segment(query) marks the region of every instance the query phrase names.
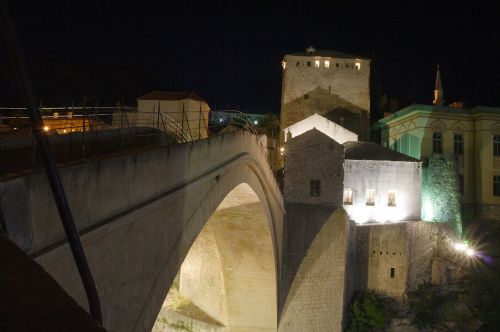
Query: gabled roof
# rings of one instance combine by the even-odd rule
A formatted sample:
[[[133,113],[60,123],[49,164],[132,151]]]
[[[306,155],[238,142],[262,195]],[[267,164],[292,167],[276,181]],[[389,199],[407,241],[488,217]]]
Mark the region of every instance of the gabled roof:
[[[161,91],[156,90],[136,99],[141,100],[182,100],[189,99],[207,103],[202,97],[193,92],[181,92]]]
[[[358,139],[358,135],[318,114],[314,112],[314,114],[284,129],[285,141],[287,140],[287,134],[289,131],[293,138],[294,137],[298,136],[314,128],[315,129],[330,137],[332,139],[341,144],[347,141],[354,141]]]
[[[409,156],[390,149],[384,147],[378,144],[372,142],[360,141],[350,141],[344,143],[345,151],[345,160],[379,160],[394,161],[415,162],[419,162],[419,160]]]
[[[337,51],[333,50],[317,50],[313,53],[309,53],[305,51],[292,53],[286,55],[299,56],[308,56],[315,57],[313,56],[328,57],[336,58],[351,59],[357,59],[370,60],[369,58],[358,55],[355,55]]]

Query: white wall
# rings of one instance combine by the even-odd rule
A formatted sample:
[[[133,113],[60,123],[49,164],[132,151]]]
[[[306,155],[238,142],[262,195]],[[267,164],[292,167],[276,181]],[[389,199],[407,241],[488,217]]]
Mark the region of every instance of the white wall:
[[[346,160],[344,164],[344,188],[352,188],[353,192],[353,205],[343,205],[350,218],[358,223],[363,223],[373,221],[383,222],[390,221],[397,221],[420,220],[421,190],[421,162],[385,161],[359,160]],[[366,206],[366,189],[376,189],[375,206]],[[388,207],[388,192],[391,190],[396,190],[396,207]]]
[[[311,116],[288,127],[284,129],[285,143],[288,139],[288,132],[291,132],[291,137],[295,137],[300,135],[309,130],[315,128],[323,133],[327,135],[338,143],[342,144],[348,141],[358,141],[358,135],[335,123],[315,113]]]
[[[210,109],[207,103],[189,99],[179,100],[144,100],[138,99],[138,125],[153,127],[158,128],[162,131],[164,125],[168,126],[169,123],[175,123],[179,130],[183,131],[185,136],[189,138],[196,139],[207,138],[208,132],[207,133],[209,113]],[[158,121],[158,107],[160,108],[160,112],[169,116],[162,119],[165,122]]]

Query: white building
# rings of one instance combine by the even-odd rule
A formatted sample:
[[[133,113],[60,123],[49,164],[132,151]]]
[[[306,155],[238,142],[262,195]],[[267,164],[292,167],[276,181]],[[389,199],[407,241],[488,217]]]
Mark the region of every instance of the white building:
[[[357,142],[357,135],[316,114],[284,129],[288,134],[287,144],[292,149],[285,152],[285,195],[289,201],[316,202],[335,206],[342,205],[351,219],[357,223],[399,221],[413,221],[420,220],[422,166],[421,161],[371,142]],[[338,196],[343,197],[342,202],[337,201]],[[311,134],[312,131],[324,134]],[[329,144],[332,139],[336,144]],[[336,202],[326,202],[332,199]],[[343,169],[343,173],[337,169]]]
[[[344,193],[343,206],[349,214],[350,218],[358,223],[362,223],[374,221],[378,222],[397,221],[415,221],[420,220],[421,202],[421,184],[422,166],[419,160],[383,147],[375,143],[369,142],[355,142],[351,141],[343,144],[345,148],[344,175]]]

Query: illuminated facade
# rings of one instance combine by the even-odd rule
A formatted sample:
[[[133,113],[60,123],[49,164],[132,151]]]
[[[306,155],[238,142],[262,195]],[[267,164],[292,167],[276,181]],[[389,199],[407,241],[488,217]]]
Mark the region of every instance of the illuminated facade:
[[[288,201],[344,207],[351,219],[357,223],[420,220],[421,203],[420,205],[422,168],[419,160],[383,147],[374,143],[357,141],[355,134],[318,115],[313,115],[291,127],[285,147],[285,196]],[[345,140],[352,136],[355,140]]]
[[[420,211],[421,179],[422,173],[421,162],[415,159],[393,151],[371,142],[350,142],[343,143],[345,150],[343,207],[348,213],[351,219],[358,223],[373,222],[402,221],[420,220]]]
[[[473,208],[474,215],[489,219],[499,219],[500,203],[500,108],[478,106],[471,109],[458,109],[442,106],[420,105],[414,104],[380,120],[377,127],[381,130],[381,137],[382,145],[415,158],[424,160],[433,155],[444,155],[455,158],[458,171],[458,180],[463,206]]]

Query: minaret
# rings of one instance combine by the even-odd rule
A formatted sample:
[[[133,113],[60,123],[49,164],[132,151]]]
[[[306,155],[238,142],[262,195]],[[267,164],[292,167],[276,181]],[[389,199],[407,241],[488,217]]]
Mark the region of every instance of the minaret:
[[[439,67],[439,63],[437,66],[437,73],[435,86],[434,93],[434,99],[433,103],[434,105],[443,106],[444,101],[443,96],[443,90],[441,80],[440,72]]]

